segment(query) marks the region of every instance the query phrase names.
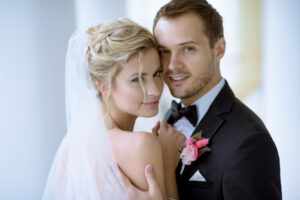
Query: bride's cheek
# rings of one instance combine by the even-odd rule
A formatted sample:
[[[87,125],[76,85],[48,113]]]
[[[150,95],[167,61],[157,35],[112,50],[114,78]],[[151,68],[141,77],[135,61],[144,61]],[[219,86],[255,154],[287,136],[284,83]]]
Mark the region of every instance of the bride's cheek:
[[[143,90],[140,85],[139,83],[135,83],[127,85],[127,87],[128,97],[131,103],[136,102],[134,103],[138,103],[140,102],[143,101],[144,95]],[[138,102],[136,101],[140,101]]]

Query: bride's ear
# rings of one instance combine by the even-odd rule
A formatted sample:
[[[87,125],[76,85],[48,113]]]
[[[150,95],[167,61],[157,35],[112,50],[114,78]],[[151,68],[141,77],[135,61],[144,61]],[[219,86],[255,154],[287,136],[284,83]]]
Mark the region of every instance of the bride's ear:
[[[109,92],[108,89],[108,87],[100,82],[101,81],[97,80],[97,85],[99,89],[101,94],[103,95],[101,96],[107,97]]]

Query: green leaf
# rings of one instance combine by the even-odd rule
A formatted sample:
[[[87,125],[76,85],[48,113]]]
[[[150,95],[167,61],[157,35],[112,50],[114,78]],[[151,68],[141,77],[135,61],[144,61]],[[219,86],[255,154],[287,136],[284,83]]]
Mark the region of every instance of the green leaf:
[[[198,132],[191,137],[195,140],[199,140],[203,138],[202,135],[202,130]]]

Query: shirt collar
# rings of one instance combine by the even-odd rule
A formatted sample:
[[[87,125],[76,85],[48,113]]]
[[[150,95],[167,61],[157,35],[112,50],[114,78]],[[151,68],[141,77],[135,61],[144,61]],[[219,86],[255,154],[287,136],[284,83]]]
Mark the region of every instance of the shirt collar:
[[[196,105],[197,107],[198,120],[197,124],[200,122],[208,110],[210,106],[223,87],[225,84],[225,80],[222,78],[215,86],[204,95],[194,102],[192,105]],[[181,103],[181,104],[183,107],[185,106]]]

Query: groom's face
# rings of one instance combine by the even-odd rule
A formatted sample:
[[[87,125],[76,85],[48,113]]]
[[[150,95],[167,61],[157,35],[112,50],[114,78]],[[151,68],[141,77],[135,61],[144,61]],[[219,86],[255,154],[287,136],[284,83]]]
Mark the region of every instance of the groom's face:
[[[163,69],[164,78],[173,96],[180,98],[184,104],[189,105],[199,98],[215,85],[221,78],[219,67],[219,61],[223,55],[225,46],[225,42],[223,38],[219,39],[212,48],[210,45],[209,39],[205,33],[205,26],[203,20],[197,15],[193,13],[189,13],[172,18],[163,17],[159,19],[154,29],[154,34],[158,42],[160,57]],[[224,49],[220,49],[220,44],[223,45]]]

